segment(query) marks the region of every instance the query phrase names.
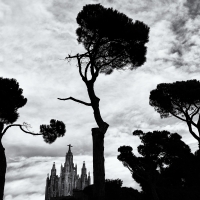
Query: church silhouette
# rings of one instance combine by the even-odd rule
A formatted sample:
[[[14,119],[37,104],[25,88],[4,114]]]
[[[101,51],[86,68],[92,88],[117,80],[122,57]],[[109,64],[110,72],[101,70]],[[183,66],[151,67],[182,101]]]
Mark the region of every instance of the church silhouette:
[[[67,145],[69,146],[68,152],[66,154],[64,166],[63,167],[61,163],[60,176],[56,175],[56,171],[55,162],[53,164],[50,177],[49,178],[49,173],[47,176],[46,183],[45,196],[45,200],[49,200],[53,197],[73,196],[73,189],[82,190],[87,186],[90,185],[91,180],[90,173],[89,171],[88,176],[87,175],[87,171],[84,160],[82,168],[80,177],[77,173],[77,165],[74,166],[73,159],[73,155],[71,151],[71,145]]]

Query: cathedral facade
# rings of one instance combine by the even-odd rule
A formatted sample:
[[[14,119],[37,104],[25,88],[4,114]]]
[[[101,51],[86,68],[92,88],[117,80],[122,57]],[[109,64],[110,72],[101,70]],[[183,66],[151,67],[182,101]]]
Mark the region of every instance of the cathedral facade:
[[[51,196],[52,197],[73,196],[73,189],[83,190],[86,186],[90,185],[91,180],[90,176],[90,172],[87,177],[87,170],[84,161],[82,168],[80,177],[77,173],[77,165],[74,166],[73,159],[73,155],[71,151],[71,145],[67,145],[69,146],[69,150],[66,154],[64,166],[63,167],[61,163],[60,176],[56,175],[56,171],[55,162],[53,164],[50,177],[49,178],[49,174],[47,175],[45,193],[45,200],[50,200]]]

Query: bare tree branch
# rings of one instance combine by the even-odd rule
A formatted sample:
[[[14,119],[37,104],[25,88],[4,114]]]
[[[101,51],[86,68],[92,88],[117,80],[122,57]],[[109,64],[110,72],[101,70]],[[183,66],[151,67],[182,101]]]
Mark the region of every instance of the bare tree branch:
[[[80,59],[79,55],[78,53],[76,57],[78,61],[79,73],[83,81],[86,82],[87,81],[86,77],[83,76],[81,68],[81,57]]]
[[[186,122],[187,120],[184,119],[176,115],[171,112],[170,113],[170,114],[181,120]]]
[[[186,108],[187,113],[188,112],[192,104],[189,104],[188,108]]]
[[[72,100],[79,103],[83,104],[87,106],[91,106],[91,103],[88,103],[74,98],[72,97],[68,97],[70,98],[57,98],[60,100]]]
[[[72,56],[68,54],[68,56],[64,59],[68,59],[77,58],[77,55],[80,57],[78,58],[87,57],[88,57],[88,52],[82,54],[78,54],[73,56]]]
[[[196,113],[197,109],[195,107],[194,111],[189,114],[191,116],[191,120],[194,116],[194,115],[198,114]]]
[[[16,126],[20,127],[20,129],[24,132],[28,134],[34,135],[38,136],[36,135],[42,135],[42,134],[30,132],[31,131],[26,131],[29,129],[27,129],[28,125],[29,124],[24,123],[23,125],[19,124],[12,124],[7,126],[2,133],[2,137],[10,127]],[[27,130],[24,129],[22,128],[25,127],[26,127]]]
[[[191,120],[194,116],[195,115],[199,112],[200,108],[200,107],[197,107],[196,104],[194,104],[196,108],[195,110],[191,115]]]
[[[186,119],[187,123],[188,122],[197,128],[197,124],[194,123],[192,119],[193,117],[194,116],[190,117],[190,114],[189,116],[188,112],[185,113]]]
[[[90,65],[90,61],[89,61],[86,66],[85,69],[85,77],[88,82],[87,75],[88,68]]]
[[[193,132],[192,128],[191,123],[187,121],[187,124],[189,128],[189,130],[192,135],[196,140],[197,138],[197,141],[200,141],[200,138]]]

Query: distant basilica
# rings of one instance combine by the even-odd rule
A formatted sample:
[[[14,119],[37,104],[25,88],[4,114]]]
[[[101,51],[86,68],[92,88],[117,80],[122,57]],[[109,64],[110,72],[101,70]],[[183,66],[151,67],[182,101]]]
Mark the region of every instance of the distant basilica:
[[[77,175],[77,166],[78,165],[74,166],[73,159],[73,155],[71,151],[71,145],[68,145],[69,149],[66,155],[64,166],[63,167],[61,163],[60,178],[56,173],[55,163],[54,161],[51,171],[50,179],[49,177],[49,173],[46,180],[45,199],[46,200],[50,200],[51,197],[71,196],[73,195],[73,189],[83,190],[86,186],[90,185],[91,178],[90,177],[90,171],[87,178],[87,170],[85,166],[85,160],[83,163],[81,174],[81,176]]]

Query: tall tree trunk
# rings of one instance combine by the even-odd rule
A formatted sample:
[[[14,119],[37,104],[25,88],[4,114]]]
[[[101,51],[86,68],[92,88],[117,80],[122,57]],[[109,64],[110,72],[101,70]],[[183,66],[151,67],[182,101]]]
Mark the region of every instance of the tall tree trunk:
[[[101,116],[99,107],[99,103],[100,99],[95,95],[93,82],[87,82],[88,95],[89,95],[94,113],[94,117],[96,122],[98,126],[98,128],[94,128],[92,129],[93,147],[93,162],[94,180],[94,184],[93,199],[96,200],[105,200],[105,176],[104,157],[104,136],[109,126],[106,122],[104,122]]]
[[[104,158],[104,135],[99,128],[94,128],[92,129],[93,147],[93,164],[94,182],[93,199],[98,200],[104,200],[105,198],[105,177]]]
[[[3,200],[4,193],[5,177],[7,164],[6,163],[5,149],[4,148],[1,141],[1,137],[0,140],[0,200]]]

